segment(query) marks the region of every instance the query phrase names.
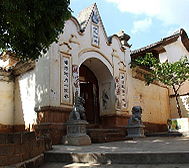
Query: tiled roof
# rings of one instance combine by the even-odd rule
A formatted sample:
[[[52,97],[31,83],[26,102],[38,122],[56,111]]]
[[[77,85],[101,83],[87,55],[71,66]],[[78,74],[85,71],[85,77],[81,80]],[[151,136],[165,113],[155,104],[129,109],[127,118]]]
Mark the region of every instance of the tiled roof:
[[[176,32],[172,35],[161,39],[161,40],[146,46],[139,49],[138,49],[131,51],[131,56],[142,52],[148,52],[148,51],[160,46],[161,45],[166,42],[167,42],[171,40],[177,39],[181,34],[181,33],[182,32],[178,31]]]
[[[92,12],[94,8],[94,7],[96,4],[95,3],[93,4],[88,7],[84,9],[80,12],[79,13],[79,14],[77,18],[77,19],[81,26],[81,30],[82,32],[86,30],[85,29],[92,14]]]
[[[10,51],[6,52],[8,53],[3,52],[0,56],[0,68],[3,69],[7,70],[11,69],[16,66],[19,62],[19,61],[16,57],[15,59],[15,55]]]
[[[80,24],[80,29],[81,27],[80,31],[83,32],[84,32],[90,19],[92,16],[95,9],[96,7],[97,9],[97,6],[95,2],[94,4],[93,4],[86,8],[82,10],[79,14],[77,18],[78,23]],[[119,36],[117,37],[121,40],[125,40],[125,41],[124,45],[129,46],[130,48],[130,46],[127,42],[129,39],[131,37],[123,32],[122,34],[115,34],[111,36],[108,37],[105,30],[102,20],[99,14],[99,13],[98,11],[98,16],[100,19],[100,21],[102,25],[102,27],[104,31],[105,37],[107,38],[107,42],[110,43],[112,42],[112,38],[115,36]]]
[[[91,17],[92,17],[94,10],[95,6],[97,9],[97,6],[95,2],[94,4],[93,4],[86,8],[81,11],[78,16],[77,19],[80,25],[81,29],[81,30],[79,31],[84,32]],[[102,27],[103,29],[108,42],[110,42],[108,37],[107,36],[105,29],[100,16],[98,12],[98,16],[100,19],[100,23],[101,21]]]
[[[189,40],[187,35],[184,29],[181,29],[173,33],[173,35],[163,38],[161,40],[146,46],[139,49],[138,49],[131,51],[131,57],[133,57],[140,54],[148,52],[152,52],[150,51],[155,50],[157,51],[164,47],[165,45],[175,42],[180,36],[181,38],[181,40],[187,51],[189,51]]]
[[[4,77],[6,73],[6,72],[10,72],[12,74],[17,76],[29,70],[34,68],[35,66],[35,61],[31,61],[29,60],[26,62],[22,62],[16,58],[14,54],[12,52],[8,51],[7,53],[2,53],[2,55],[0,55],[0,71],[3,72],[4,72]]]

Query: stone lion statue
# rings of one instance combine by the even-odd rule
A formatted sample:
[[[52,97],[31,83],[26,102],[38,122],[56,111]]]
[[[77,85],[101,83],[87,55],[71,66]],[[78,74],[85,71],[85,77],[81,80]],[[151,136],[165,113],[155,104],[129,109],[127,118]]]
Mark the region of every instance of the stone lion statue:
[[[128,125],[134,125],[143,124],[141,119],[142,113],[142,108],[139,106],[134,106],[132,109],[132,114],[133,114],[130,118],[128,122]]]
[[[75,100],[73,109],[70,114],[69,117],[68,121],[69,119],[69,121],[78,120],[86,120],[85,109],[83,106],[83,105],[85,102],[84,98],[80,97],[77,97]]]

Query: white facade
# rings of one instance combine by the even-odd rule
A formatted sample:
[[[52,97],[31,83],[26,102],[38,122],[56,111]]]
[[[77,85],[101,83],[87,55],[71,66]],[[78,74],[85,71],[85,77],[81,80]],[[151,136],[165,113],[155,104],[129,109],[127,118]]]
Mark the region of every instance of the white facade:
[[[14,108],[14,83],[10,81],[1,81],[0,84],[0,101],[1,99],[0,104],[0,124],[5,125],[13,125],[14,123],[14,110],[13,112]]]
[[[146,86],[141,77],[144,72],[142,69],[131,69],[129,64],[131,60],[130,53],[130,47],[127,43],[129,37],[122,31],[115,35],[108,37],[106,33],[96,5],[97,4],[93,4],[79,14],[78,18],[71,17],[68,21],[65,22],[64,33],[60,35],[58,43],[53,43],[50,47],[49,51],[36,61],[34,66],[28,68],[20,73],[16,73],[16,67],[9,73],[14,75],[14,79],[9,82],[4,82],[0,81],[0,98],[4,99],[0,103],[0,124],[11,125],[23,125],[31,130],[32,124],[41,124],[47,131],[51,130],[59,134],[64,132],[64,124],[67,120],[70,112],[73,107],[75,97],[81,95],[79,82],[87,83],[86,77],[79,74],[80,68],[84,66],[90,73],[94,75],[97,81],[96,85],[92,84],[92,93],[96,92],[98,97],[98,106],[93,107],[98,109],[94,113],[99,110],[99,114],[93,114],[100,118],[97,123],[95,116],[94,123],[106,127],[120,127],[124,128],[128,124],[128,120],[132,114],[131,110],[133,106],[141,106],[143,110],[142,119],[146,124],[146,128],[151,128],[152,131],[161,131],[158,127],[164,125],[166,128],[167,120],[174,116],[172,110],[175,103],[172,99],[169,103],[169,96],[170,92],[167,87],[156,84]],[[160,61],[175,61],[179,59],[177,56],[187,55],[187,51],[178,39],[175,43],[172,43],[164,47],[165,52],[160,54]],[[181,97],[184,106],[188,108],[188,98],[186,94]],[[183,94],[187,92],[187,89],[181,88]],[[188,83],[186,83],[184,88],[188,88]],[[154,124],[152,128],[150,124]]]
[[[161,62],[165,62],[166,60],[169,62],[174,62],[179,61],[182,57],[187,56],[189,60],[189,53],[186,48],[182,41],[182,36],[178,36],[180,37],[174,42],[170,44],[164,46],[165,52],[159,55],[160,59]],[[188,96],[189,90],[189,83],[187,80],[181,87],[179,90],[179,96],[180,94],[179,100],[179,104],[181,108],[182,116],[182,117],[187,118],[189,117],[189,94]],[[177,109],[175,97],[171,97],[170,100],[171,114],[171,118],[179,118],[179,113],[178,115]],[[170,95],[174,95],[173,89],[171,87],[170,90]],[[181,28],[181,32],[182,34],[182,30]]]
[[[72,66],[76,66],[79,68],[83,64],[89,68],[94,74],[98,78],[99,92],[100,101],[103,96],[103,90],[109,92],[110,97],[107,109],[103,109],[103,105],[101,100],[100,105],[100,115],[112,114],[116,114],[115,105],[116,100],[115,93],[115,77],[121,78],[119,77],[124,75],[124,82],[126,85],[126,65],[128,65],[130,49],[126,46],[123,48],[118,36],[114,35],[110,43],[105,31],[97,9],[96,5],[93,5],[93,10],[92,8],[91,13],[95,13],[99,20],[99,23],[94,23],[89,15],[88,21],[85,28],[85,32],[81,32],[80,25],[77,20],[73,17],[65,23],[64,34],[60,35],[59,42],[57,43],[53,43],[49,51],[49,53],[42,58],[37,61],[36,66],[36,108],[39,109],[43,106],[54,106],[71,107],[73,106],[74,92],[73,74]],[[67,89],[63,80],[65,80],[63,73],[68,73],[68,79],[65,79],[69,82],[69,86]],[[69,71],[65,72],[64,69],[64,60],[67,60],[69,63],[68,67]],[[69,90],[68,100],[64,99],[64,94],[63,90]],[[119,108],[119,112],[121,109],[123,113],[127,111],[126,105]],[[97,41],[95,41],[94,37],[96,37]],[[127,98],[125,94],[125,102]],[[95,30],[96,32],[92,32]]]
[[[15,108],[14,115],[14,125],[25,125],[25,128],[28,129],[32,130],[32,125],[37,123],[36,122],[37,116],[35,110],[34,112],[35,100],[35,70],[33,70],[31,71],[26,73],[15,78],[15,90],[14,99],[15,105],[14,110]]]

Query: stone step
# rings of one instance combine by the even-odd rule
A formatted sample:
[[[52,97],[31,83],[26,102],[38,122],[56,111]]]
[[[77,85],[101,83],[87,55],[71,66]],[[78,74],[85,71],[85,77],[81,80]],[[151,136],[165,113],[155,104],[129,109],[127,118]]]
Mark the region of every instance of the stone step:
[[[189,163],[189,152],[181,152],[153,153],[104,153],[94,153],[90,152],[84,153],[74,153],[74,151],[66,153],[62,152],[56,152],[48,151],[44,153],[45,158],[45,162],[52,162],[73,163],[88,163],[113,164],[170,164]]]
[[[58,145],[54,145],[52,150],[44,152],[45,162],[70,163],[89,163],[112,164],[178,164],[183,163],[189,164],[189,147],[188,145],[189,141],[189,137],[148,137],[144,138],[136,138],[133,140],[112,142],[106,143],[94,143],[90,145],[86,146],[80,146]]]
[[[146,133],[146,137],[182,137],[183,135],[183,133],[177,132],[157,132],[155,133]]]
[[[117,141],[121,140],[125,140],[128,138],[125,138],[125,135],[121,134],[120,133],[118,130],[119,129],[87,129],[87,133],[90,137],[92,142],[94,143],[109,142]]]
[[[189,164],[106,164],[90,163],[70,163],[72,164],[67,163],[63,163],[59,162],[60,163],[52,162],[46,162],[39,168],[61,168],[65,167],[70,168],[102,168],[116,168],[114,167],[121,168],[188,168],[189,166]]]
[[[110,142],[119,141],[126,140],[130,140],[134,138],[128,138],[124,137],[118,133],[108,133],[102,136],[98,135],[90,135],[92,142],[95,143]]]
[[[108,129],[94,128],[90,128],[88,129],[87,127],[87,132],[95,132],[99,133],[112,132],[118,132],[118,129]]]
[[[85,128],[89,129],[96,128],[94,129],[99,128],[99,124],[89,124],[85,126],[87,127]]]

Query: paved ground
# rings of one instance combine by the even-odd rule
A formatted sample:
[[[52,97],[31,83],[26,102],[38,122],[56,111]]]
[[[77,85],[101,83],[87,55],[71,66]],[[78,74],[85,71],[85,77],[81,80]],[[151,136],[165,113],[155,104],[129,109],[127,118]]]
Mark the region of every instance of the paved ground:
[[[88,163],[85,164],[81,163],[66,164],[64,163],[47,163],[45,164],[41,167],[39,168],[189,168],[189,164],[156,164],[150,165],[142,164],[144,165],[140,164],[141,165],[137,164],[138,165],[130,164],[125,165],[123,164],[115,164],[111,165],[111,164],[104,165]]]
[[[119,141],[115,142],[103,143],[95,143],[91,145],[87,146],[75,146],[57,145],[53,146],[53,152],[71,152],[78,153],[82,152],[83,153],[87,153],[92,151],[94,153],[99,152],[104,153],[108,152],[119,153],[139,153],[143,152],[147,153],[172,152],[177,151],[175,152],[181,151],[181,152],[185,151],[188,152],[189,150],[189,137],[150,137],[146,138],[140,138],[133,140]]]
[[[73,146],[57,145],[53,146],[53,150],[50,152],[58,152],[63,153],[61,152],[87,153],[93,151],[93,153],[99,153],[97,152],[106,153],[159,153],[169,153],[189,152],[189,137],[148,137],[150,138],[145,138],[132,140],[115,142],[105,143],[99,143],[93,144],[89,146]],[[122,165],[108,163],[103,165],[92,163],[74,163],[70,164],[60,163],[46,163],[40,168],[81,168],[92,167],[113,168],[115,167],[120,168],[152,168],[150,167],[159,168],[189,168],[189,164],[160,164],[146,165],[136,164],[138,165],[130,164],[120,164]]]

